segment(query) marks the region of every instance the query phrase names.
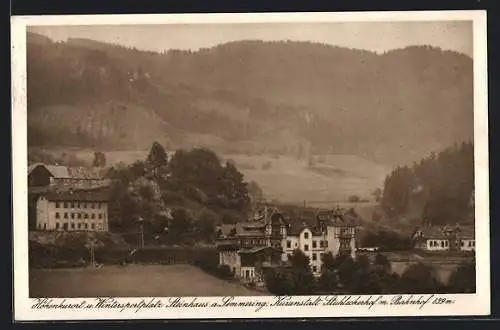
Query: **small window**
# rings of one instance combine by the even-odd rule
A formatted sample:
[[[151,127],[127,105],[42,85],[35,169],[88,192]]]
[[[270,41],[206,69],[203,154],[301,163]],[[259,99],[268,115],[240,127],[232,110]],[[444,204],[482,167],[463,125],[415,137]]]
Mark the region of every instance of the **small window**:
[[[313,272],[317,272],[317,266],[313,266],[312,269]]]
[[[324,253],[320,253],[320,260],[322,260],[323,262],[324,258]]]
[[[291,242],[289,239],[287,242],[287,248],[291,248]]]
[[[88,229],[88,225],[86,222],[84,225],[85,230],[86,229]]]
[[[307,239],[309,238],[309,233],[307,232],[304,233],[304,238]]]
[[[68,208],[68,203],[66,202],[64,202],[64,208]]]
[[[72,201],[71,203],[71,208],[74,208],[75,206],[75,205]]]
[[[464,245],[464,241],[461,241],[461,244],[460,244],[462,248]]]
[[[56,229],[59,229],[60,226],[59,222],[56,222]]]
[[[475,247],[475,241],[472,241],[472,246]]]
[[[313,249],[317,247],[317,242],[318,241],[314,240],[312,242],[312,247]]]
[[[81,219],[82,218],[82,214],[80,213],[78,213],[77,216],[78,219]]]
[[[95,219],[95,214],[91,214],[91,219]]]
[[[307,244],[304,245],[304,250],[307,251],[309,251],[309,245]]]
[[[102,215],[100,212],[98,215],[99,220],[100,219],[102,219]],[[260,240],[260,244],[264,244],[264,241],[262,240]]]
[[[59,208],[60,206],[59,202],[56,202],[55,205],[56,208]]]
[[[82,207],[84,208],[87,208],[87,204],[85,203],[84,202]]]
[[[324,246],[324,242],[322,241],[320,241],[320,248],[323,248]]]
[[[92,223],[91,226],[92,229],[95,229],[95,223]]]
[[[317,260],[317,255],[318,254],[314,253],[312,255],[312,260],[315,261]]]
[[[324,241],[324,247],[327,248],[328,246],[328,241]]]
[[[291,260],[292,256],[292,254],[288,253],[287,255],[287,259],[290,260]]]
[[[75,223],[72,222],[71,224],[71,228],[74,229],[75,229]]]
[[[441,247],[443,248],[445,246],[444,241],[441,241]]]
[[[60,218],[60,216],[59,212],[56,212],[55,214],[55,218],[58,219]]]
[[[84,219],[88,219],[88,215],[86,212],[84,215]]]
[[[43,225],[43,229],[47,229],[47,225],[45,222]]]
[[[68,217],[68,213],[64,213],[64,219],[67,219]]]
[[[75,213],[71,213],[71,219],[74,219],[75,217]]]
[[[91,208],[94,209],[95,208],[95,204],[93,203],[91,203]]]
[[[78,223],[77,228],[80,229],[81,229],[81,223]]]

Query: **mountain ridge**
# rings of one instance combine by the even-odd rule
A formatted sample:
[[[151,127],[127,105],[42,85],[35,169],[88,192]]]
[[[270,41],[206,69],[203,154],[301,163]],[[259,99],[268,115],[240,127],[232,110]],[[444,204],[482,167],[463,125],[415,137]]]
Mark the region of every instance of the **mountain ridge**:
[[[379,54],[362,50],[353,50],[336,46],[303,42],[238,41],[196,51],[171,50],[164,53],[139,50],[92,40],[73,39],[63,42],[51,42],[30,32],[28,36],[28,126],[38,133],[28,135],[30,145],[53,145],[54,141],[45,137],[69,130],[75,137],[69,145],[107,144],[111,147],[124,144],[148,146],[155,135],[173,145],[186,147],[191,134],[207,134],[217,141],[215,148],[225,152],[294,154],[301,157],[308,154],[349,153],[388,163],[407,163],[433,151],[472,137],[472,61],[467,55],[430,46],[412,46]],[[94,112],[102,110],[107,114],[102,122],[93,122],[89,119],[82,119],[90,129],[80,129],[80,140],[75,128],[68,124],[73,112],[83,112],[90,104],[96,104]],[[128,117],[106,109],[108,103],[119,103],[139,113]],[[94,127],[107,126],[102,123],[107,121],[113,128],[109,137]],[[136,125],[142,113],[149,118],[144,125]],[[51,118],[52,125],[47,126],[47,117]],[[146,128],[149,134],[141,134]],[[121,138],[126,132],[129,138]]]

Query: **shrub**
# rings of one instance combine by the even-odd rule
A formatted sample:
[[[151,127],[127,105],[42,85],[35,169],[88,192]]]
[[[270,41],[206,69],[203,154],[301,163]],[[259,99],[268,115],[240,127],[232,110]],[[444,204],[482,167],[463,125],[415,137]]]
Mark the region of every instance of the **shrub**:
[[[217,269],[217,276],[221,278],[222,279],[230,279],[234,277],[234,275],[231,269],[228,265],[219,265]]]

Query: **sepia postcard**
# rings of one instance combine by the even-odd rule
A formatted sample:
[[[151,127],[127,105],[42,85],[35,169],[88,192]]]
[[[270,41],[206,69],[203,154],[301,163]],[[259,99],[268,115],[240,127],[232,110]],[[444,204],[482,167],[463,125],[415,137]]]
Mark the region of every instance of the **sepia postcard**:
[[[284,318],[490,315],[489,204],[486,11],[424,11],[406,12],[27,16],[12,16],[12,71],[14,318],[18,321],[49,320]]]

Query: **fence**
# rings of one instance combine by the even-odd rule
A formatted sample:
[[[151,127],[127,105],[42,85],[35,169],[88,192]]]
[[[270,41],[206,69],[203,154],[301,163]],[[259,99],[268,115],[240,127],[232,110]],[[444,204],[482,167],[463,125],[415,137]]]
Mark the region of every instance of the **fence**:
[[[147,247],[135,251],[130,249],[118,248],[108,248],[96,247],[94,252],[96,264],[121,264],[125,263],[148,264],[192,264],[208,270],[218,265],[218,256],[215,248],[207,247],[160,247]],[[64,247],[35,244],[30,244],[29,255],[30,267],[35,268],[62,268],[83,267],[90,264],[91,257],[90,250],[84,247]]]

